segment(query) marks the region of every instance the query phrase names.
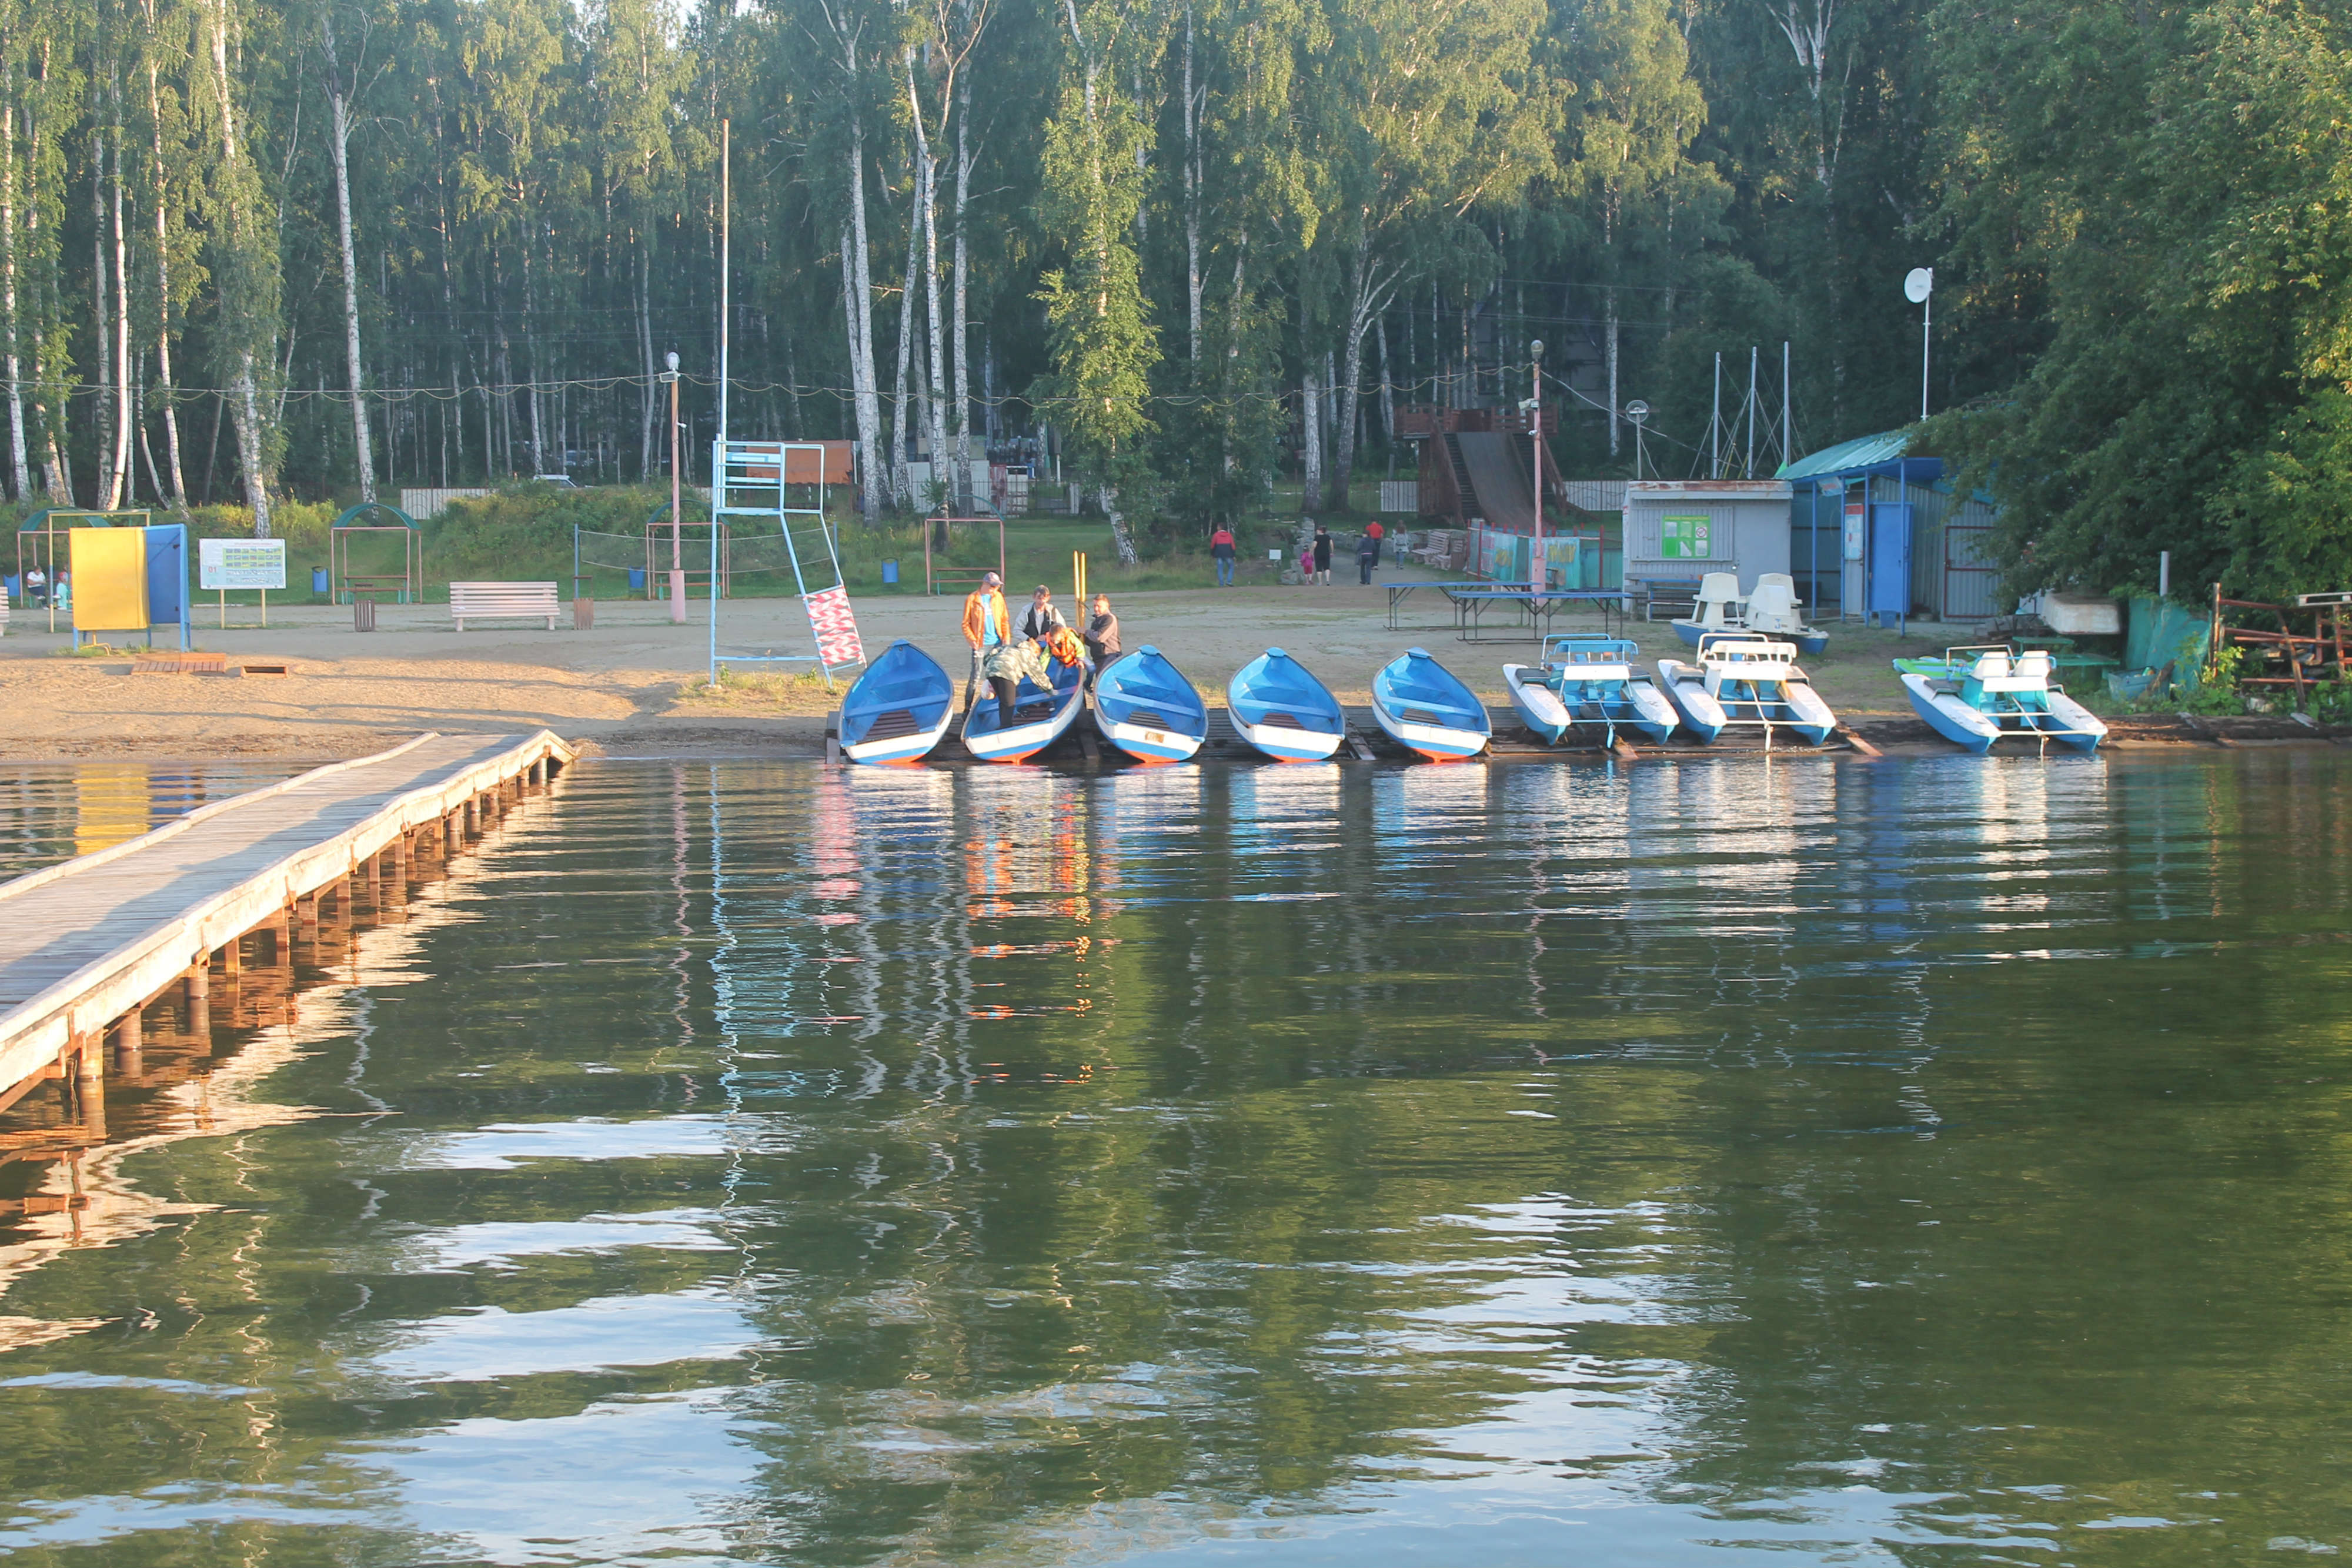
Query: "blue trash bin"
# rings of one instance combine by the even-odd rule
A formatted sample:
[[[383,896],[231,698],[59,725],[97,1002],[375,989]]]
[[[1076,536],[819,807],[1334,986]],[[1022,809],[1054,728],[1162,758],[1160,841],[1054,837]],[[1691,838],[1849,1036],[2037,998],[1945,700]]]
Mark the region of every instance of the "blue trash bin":
[[[899,580],[898,562],[895,558],[882,561],[882,580],[885,585],[897,585]]]
[[[326,568],[314,568],[312,573],[312,591],[315,595],[326,595],[329,591],[329,573]]]
[[[627,573],[628,579],[628,592],[634,596],[642,596],[646,590],[646,572],[644,569],[630,569]]]

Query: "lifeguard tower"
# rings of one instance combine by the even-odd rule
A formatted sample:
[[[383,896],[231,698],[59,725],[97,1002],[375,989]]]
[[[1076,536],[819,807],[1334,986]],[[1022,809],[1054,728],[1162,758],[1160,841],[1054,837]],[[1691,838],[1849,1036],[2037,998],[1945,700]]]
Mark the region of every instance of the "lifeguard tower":
[[[809,656],[730,650],[722,640],[719,596],[711,597],[709,680],[716,685],[720,668],[727,664],[814,663],[829,682],[834,671],[863,664],[862,648],[839,563],[837,545],[825,515],[827,447],[825,443],[732,440],[722,435],[712,445],[710,580],[721,579],[721,550],[740,551],[772,539],[809,616],[814,652]]]

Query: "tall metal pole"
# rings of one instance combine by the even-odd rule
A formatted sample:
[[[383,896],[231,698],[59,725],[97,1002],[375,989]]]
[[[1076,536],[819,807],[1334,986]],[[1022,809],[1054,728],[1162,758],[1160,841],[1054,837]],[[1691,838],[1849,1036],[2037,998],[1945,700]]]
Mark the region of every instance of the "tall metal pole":
[[[1932,317],[1932,291],[1923,300],[1922,379],[1921,416],[1923,423],[1928,416],[1929,383],[1929,361]]]
[[[1784,467],[1793,463],[1792,429],[1790,402],[1790,347],[1788,340],[1783,341],[1783,374],[1782,455]]]
[[[720,261],[721,267],[719,330],[719,376],[717,435],[713,449],[709,618],[712,685],[716,685],[719,604],[720,594],[720,507],[727,503],[724,491],[730,387],[730,324],[731,296],[731,120],[722,119]],[[777,460],[780,506],[783,497],[787,459],[781,452]]]
[[[1542,449],[1540,382],[1540,358],[1544,348],[1540,339],[1531,341],[1531,394],[1529,404],[1532,474],[1531,494],[1533,498],[1534,515],[1531,558],[1532,591],[1540,596],[1548,585],[1548,571],[1544,550],[1544,521],[1542,514]]]
[[[719,336],[719,434],[722,443],[729,434],[730,364],[730,329],[731,179],[731,120],[722,120],[722,175],[720,257],[721,267]]]
[[[1709,479],[1720,478],[1719,441],[1719,420],[1721,355],[1719,350],[1714,356],[1713,391],[1711,400],[1709,441]]]
[[[1752,345],[1746,408],[1747,417],[1747,444],[1744,477],[1754,478],[1755,462],[1755,444],[1757,405],[1757,379],[1759,350],[1758,345]]]
[[[676,353],[671,353],[667,379],[670,384],[669,436],[670,455],[672,559],[669,587],[670,618],[673,623],[683,623],[685,617],[685,590],[680,532],[681,479],[679,465],[678,376]]]

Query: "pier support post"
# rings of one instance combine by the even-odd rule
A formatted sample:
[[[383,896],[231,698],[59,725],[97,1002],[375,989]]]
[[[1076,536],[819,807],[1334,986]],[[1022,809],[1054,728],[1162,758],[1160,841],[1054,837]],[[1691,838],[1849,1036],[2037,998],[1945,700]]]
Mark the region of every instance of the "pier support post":
[[[75,1037],[72,1051],[75,1061],[75,1076],[78,1082],[85,1085],[95,1085],[102,1081],[103,1065],[99,1048],[101,1041],[100,1035],[84,1032]]]
[[[127,1077],[137,1077],[142,1072],[143,1019],[142,1009],[132,1009],[119,1020],[114,1032],[114,1068],[117,1072]]]
[[[231,938],[220,950],[224,975],[227,977],[234,977],[241,974],[243,967],[242,936]]]
[[[208,1042],[211,1035],[208,977],[208,969],[203,963],[191,966],[184,981],[184,1008],[185,1018],[185,1031],[190,1037]]]

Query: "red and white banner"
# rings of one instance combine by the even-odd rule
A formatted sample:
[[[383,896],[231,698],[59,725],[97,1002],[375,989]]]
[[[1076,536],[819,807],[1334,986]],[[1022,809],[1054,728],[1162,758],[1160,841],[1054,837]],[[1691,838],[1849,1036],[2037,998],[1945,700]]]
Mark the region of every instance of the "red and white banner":
[[[822,662],[829,668],[863,662],[862,646],[845,587],[838,586],[804,595],[804,601]]]

